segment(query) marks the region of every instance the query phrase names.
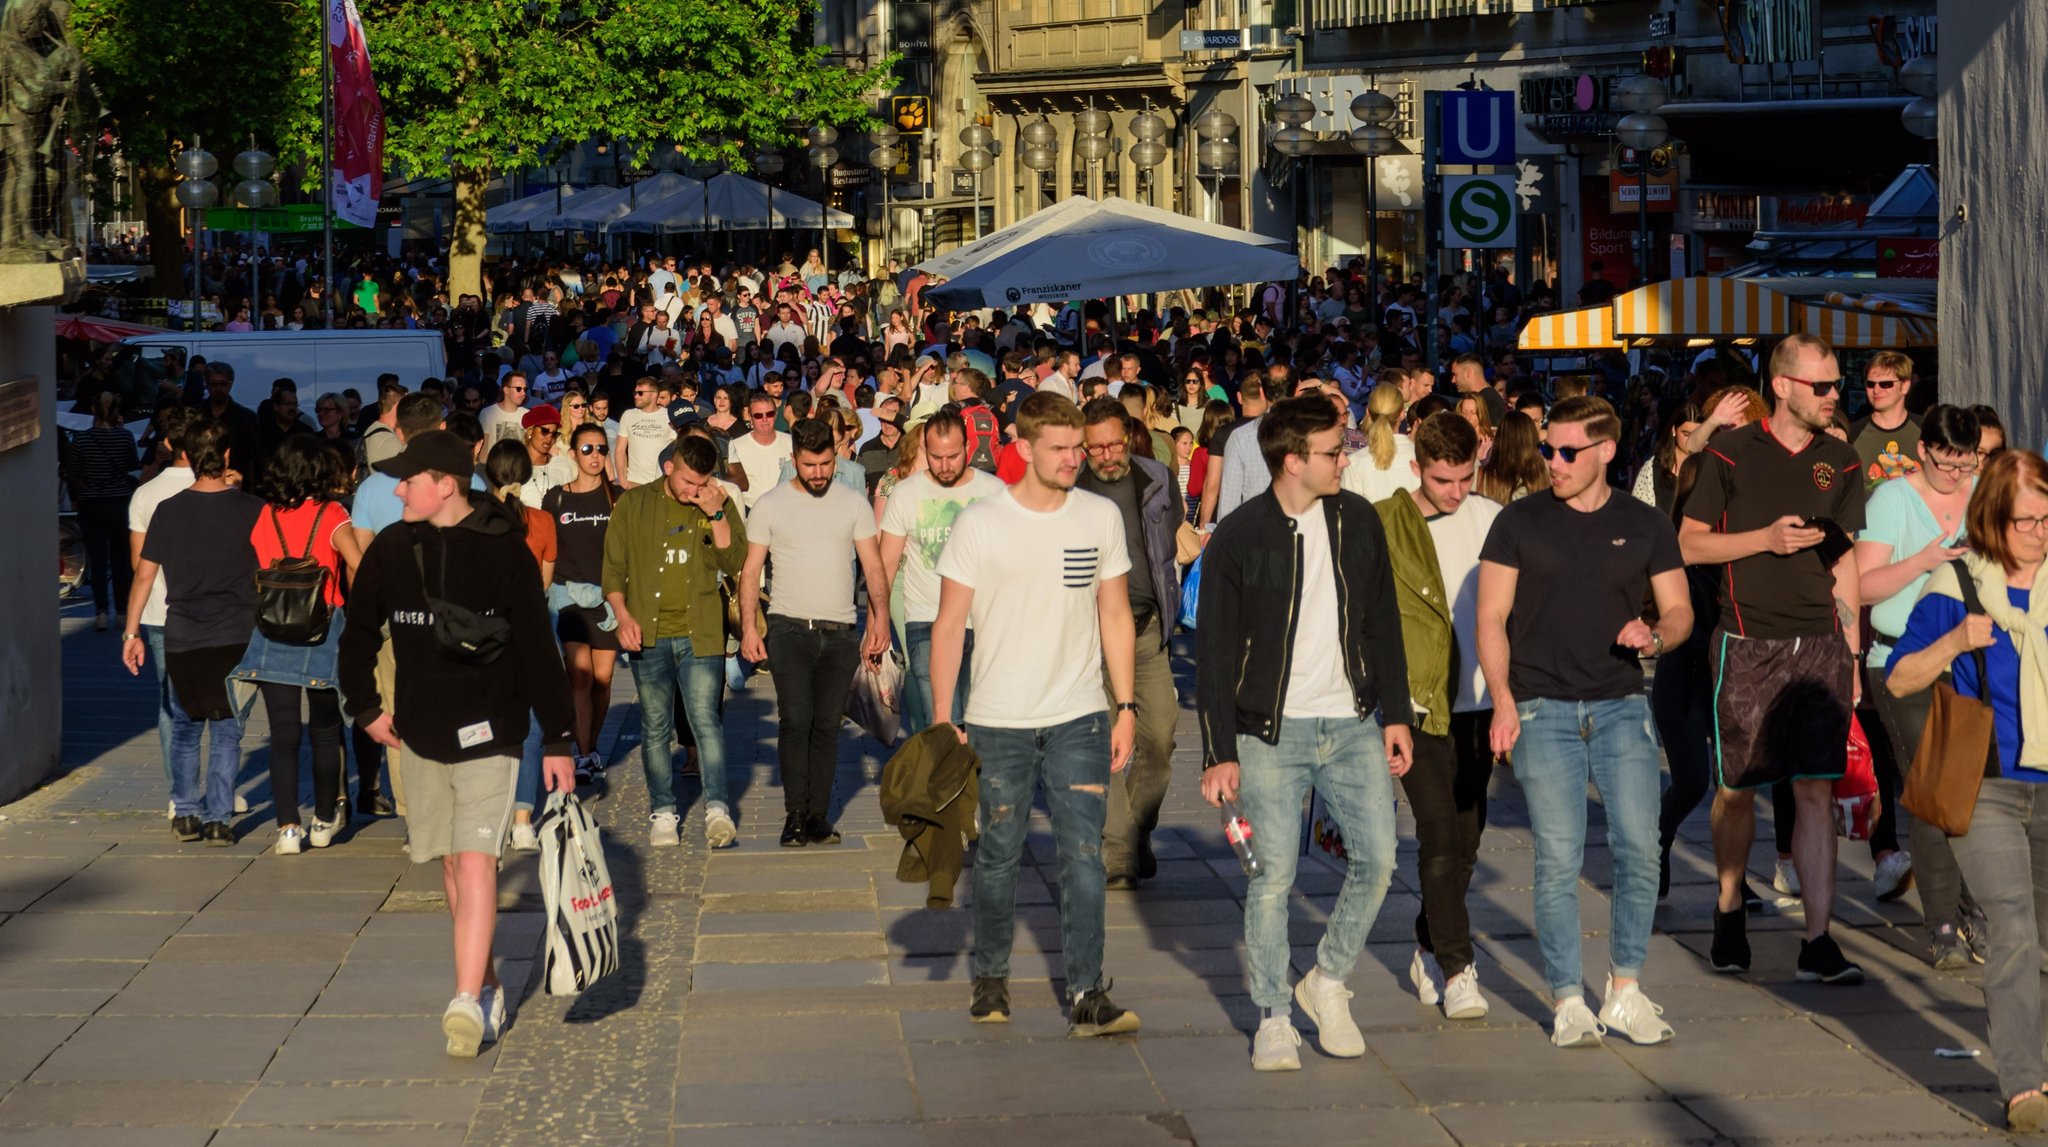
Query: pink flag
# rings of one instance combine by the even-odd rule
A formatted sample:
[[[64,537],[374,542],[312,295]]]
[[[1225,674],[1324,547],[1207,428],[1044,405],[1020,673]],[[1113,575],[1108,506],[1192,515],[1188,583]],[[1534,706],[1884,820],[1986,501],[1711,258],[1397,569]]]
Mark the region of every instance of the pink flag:
[[[383,183],[383,133],[382,108],[373,79],[360,17],[354,0],[327,0],[327,44],[331,59],[334,86],[331,189],[333,211],[338,217],[366,228],[374,226]]]

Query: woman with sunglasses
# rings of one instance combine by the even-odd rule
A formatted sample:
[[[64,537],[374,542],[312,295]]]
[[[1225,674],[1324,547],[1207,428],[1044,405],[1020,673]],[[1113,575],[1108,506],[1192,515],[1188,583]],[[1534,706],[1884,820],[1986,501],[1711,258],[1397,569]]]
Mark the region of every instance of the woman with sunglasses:
[[[610,608],[602,603],[603,552],[605,535],[619,491],[609,476],[609,447],[603,428],[586,422],[571,433],[569,454],[576,466],[576,474],[567,484],[548,491],[542,507],[556,526],[557,552],[554,583],[549,588],[550,604],[557,609],[556,635],[562,644],[575,712],[574,734],[578,749],[575,765],[579,786],[602,776],[605,764],[597,743],[606,719],[619,644]],[[578,597],[595,597],[597,606],[577,603]]]
[[[1191,364],[1183,373],[1175,408],[1179,424],[1194,433],[1199,433],[1207,404],[1213,398],[1223,398],[1209,383],[1206,372],[1200,367]]]

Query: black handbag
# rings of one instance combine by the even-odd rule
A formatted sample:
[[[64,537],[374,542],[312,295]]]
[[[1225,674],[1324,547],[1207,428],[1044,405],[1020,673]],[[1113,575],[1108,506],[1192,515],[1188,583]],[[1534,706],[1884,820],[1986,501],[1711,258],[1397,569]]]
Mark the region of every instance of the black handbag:
[[[317,509],[301,556],[292,557],[274,506],[268,508],[282,555],[254,574],[258,598],[257,627],[262,636],[274,643],[301,646],[317,646],[326,640],[333,614],[325,593],[332,572],[311,556],[327,504],[322,502]]]
[[[432,632],[440,652],[451,660],[467,664],[485,665],[495,661],[510,643],[511,625],[507,618],[474,610],[446,599],[446,562],[444,553],[438,585],[439,595],[427,590],[422,547],[416,533],[413,548],[416,565],[422,576],[422,588],[432,619]]]

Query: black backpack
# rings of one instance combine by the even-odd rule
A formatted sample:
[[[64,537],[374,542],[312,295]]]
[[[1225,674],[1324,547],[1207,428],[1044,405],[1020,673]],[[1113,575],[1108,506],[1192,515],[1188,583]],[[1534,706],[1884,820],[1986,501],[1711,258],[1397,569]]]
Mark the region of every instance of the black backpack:
[[[274,643],[301,646],[315,646],[325,642],[333,615],[325,591],[332,572],[311,556],[327,503],[319,504],[301,556],[292,557],[274,506],[268,508],[282,555],[254,575],[258,597],[257,627],[263,636]]]

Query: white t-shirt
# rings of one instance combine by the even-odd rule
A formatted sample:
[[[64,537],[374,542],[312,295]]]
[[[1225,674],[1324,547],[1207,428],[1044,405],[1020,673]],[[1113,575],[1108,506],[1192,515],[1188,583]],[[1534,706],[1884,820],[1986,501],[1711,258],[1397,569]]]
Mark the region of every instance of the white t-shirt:
[[[190,467],[165,466],[157,475],[141,485],[131,497],[129,512],[129,528],[131,532],[146,533],[156,510],[166,499],[187,489],[194,483],[194,473]],[[167,579],[163,570],[159,569],[139,621],[131,620],[132,624],[164,626],[167,614]]]
[[[814,496],[792,483],[781,483],[761,494],[746,514],[748,541],[768,546],[774,570],[769,614],[809,620],[851,623],[857,619],[854,601],[854,542],[877,535],[875,514],[863,495],[834,480],[823,496]]]
[[[1492,704],[1480,669],[1476,632],[1476,607],[1480,550],[1502,506],[1476,493],[1468,496],[1454,514],[1427,518],[1451,612],[1461,671],[1452,703],[1453,713],[1488,710]]]
[[[881,531],[904,538],[906,542],[897,576],[903,595],[903,620],[910,622],[934,622],[938,608],[940,587],[936,566],[963,508],[1006,489],[1003,483],[991,473],[970,467],[961,481],[953,487],[941,487],[924,471],[900,481],[888,500],[880,527]]]
[[[1047,375],[1035,388],[1036,392],[1058,394],[1078,403],[1078,392],[1073,383],[1056,372]]]
[[[1349,462],[1340,479],[1343,488],[1359,494],[1369,501],[1378,502],[1396,492],[1416,489],[1421,483],[1412,466],[1415,455],[1410,437],[1397,434],[1394,439],[1395,446],[1393,458],[1388,468],[1383,471],[1377,468],[1368,446],[1349,455]]]
[[[1356,716],[1357,707],[1342,655],[1336,579],[1325,510],[1319,500],[1302,516],[1293,518],[1302,549],[1301,593],[1282,717],[1287,718],[1343,718]]]
[[[772,441],[764,445],[751,434],[743,434],[730,440],[728,458],[746,475],[748,488],[742,499],[749,511],[778,480],[782,461],[792,455],[792,440],[787,432],[776,432]]]
[[[958,516],[937,565],[938,576],[975,590],[969,616],[976,635],[972,664],[973,687],[965,717],[966,724],[1002,728],[1045,728],[1107,710],[1096,594],[1102,581],[1127,575],[1130,565],[1121,513],[1109,499],[1075,489],[1058,510],[1044,513],[1024,509],[1008,490],[965,507]]]
[[[619,434],[628,444],[626,481],[638,486],[654,482],[661,477],[659,454],[675,437],[664,411],[644,411],[636,408],[624,412],[619,421]]]
[[[504,440],[520,440],[523,436],[523,418],[526,410],[518,407],[508,413],[497,402],[484,408],[479,417],[487,441],[492,445]]]

